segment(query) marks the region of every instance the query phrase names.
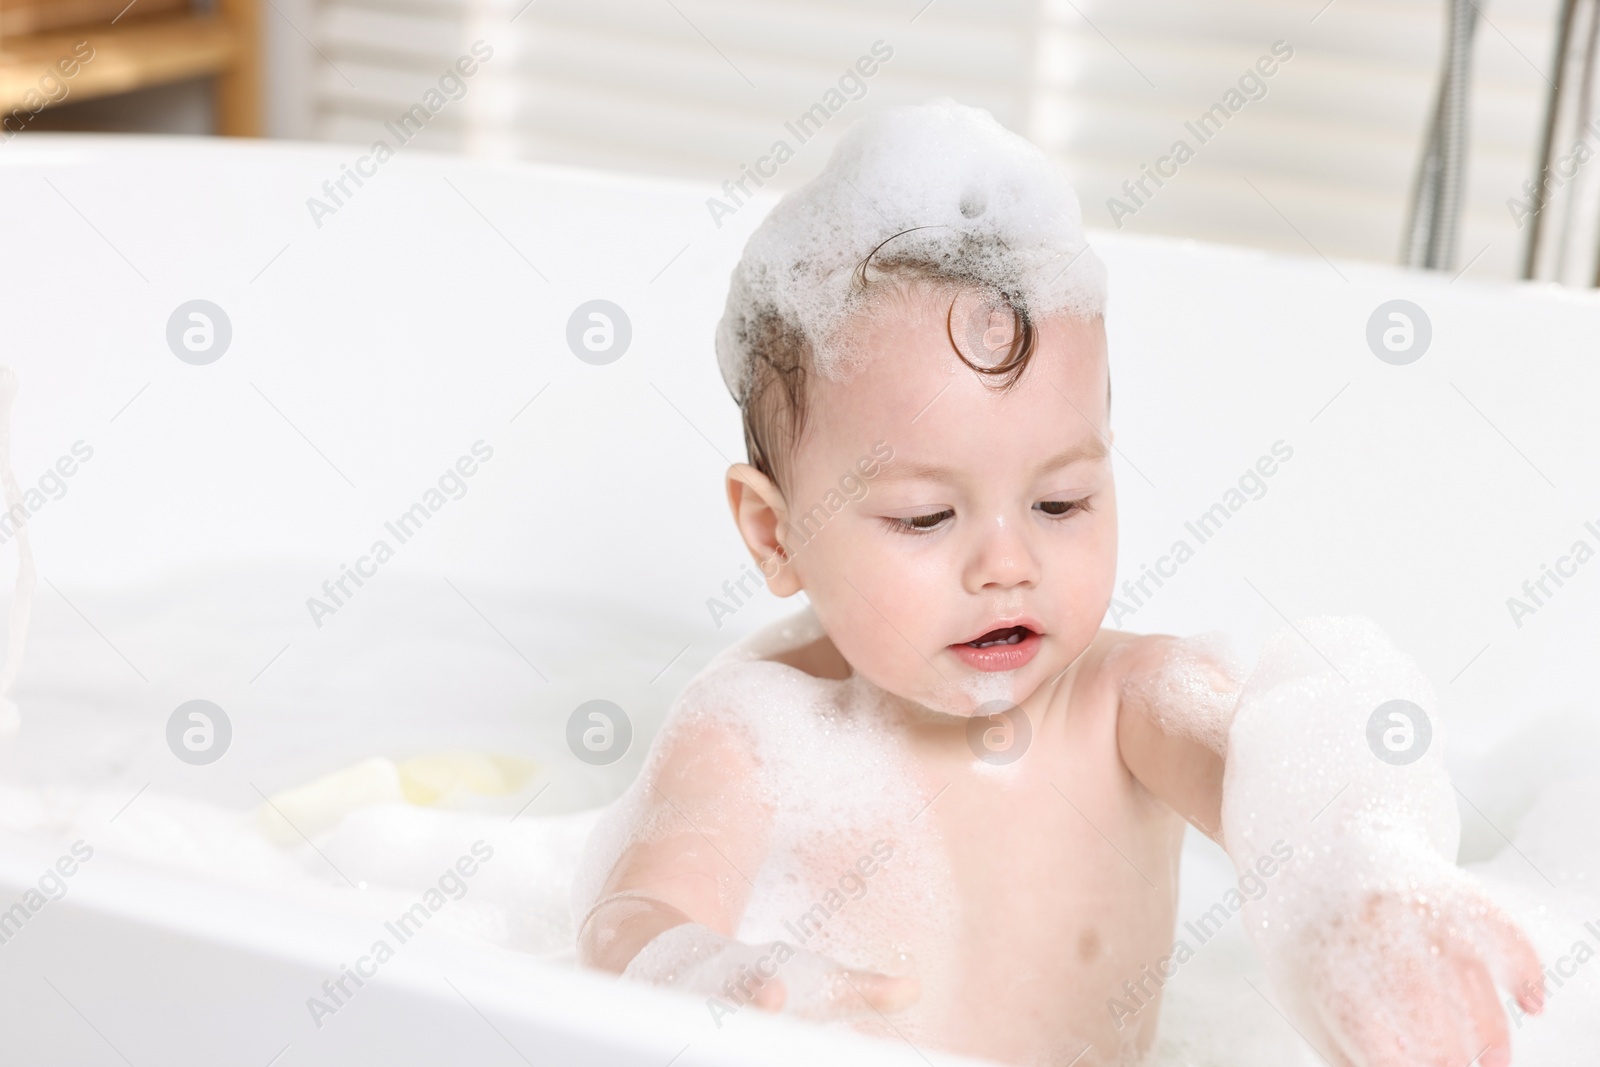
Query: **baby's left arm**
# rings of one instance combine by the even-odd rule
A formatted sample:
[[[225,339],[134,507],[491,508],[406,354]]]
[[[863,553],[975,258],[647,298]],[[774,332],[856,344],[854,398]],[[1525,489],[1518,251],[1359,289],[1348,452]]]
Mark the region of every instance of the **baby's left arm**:
[[[1241,686],[1233,669],[1221,652],[1199,642],[1162,635],[1128,636],[1107,655],[1105,665],[1119,698],[1117,729],[1119,747],[1124,763],[1144,787],[1213,840],[1222,843],[1221,814],[1227,731]]]
[[[1246,684],[1214,645],[1165,637],[1128,638],[1105,661],[1121,694],[1117,734],[1124,762],[1145,787],[1226,848],[1242,875],[1265,854],[1287,847],[1293,859],[1274,876],[1265,895],[1245,903],[1248,930],[1292,1016],[1337,1067],[1414,1067],[1418,1065],[1502,1067],[1510,1062],[1509,1034],[1495,984],[1513,990],[1523,1011],[1540,1011],[1544,989],[1540,962],[1521,929],[1453,860],[1459,831],[1453,793],[1436,750],[1407,763],[1382,758],[1368,722],[1381,704],[1399,697],[1432,709],[1432,691],[1413,663],[1365,620],[1310,620],[1272,641]]]

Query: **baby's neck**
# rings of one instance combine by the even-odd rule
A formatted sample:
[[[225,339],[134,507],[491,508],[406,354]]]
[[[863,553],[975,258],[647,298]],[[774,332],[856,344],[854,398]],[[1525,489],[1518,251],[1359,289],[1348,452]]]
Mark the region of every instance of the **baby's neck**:
[[[835,646],[830,638],[825,634],[810,643],[772,653],[769,658],[821,679],[840,681],[850,678],[854,672],[852,668]]]

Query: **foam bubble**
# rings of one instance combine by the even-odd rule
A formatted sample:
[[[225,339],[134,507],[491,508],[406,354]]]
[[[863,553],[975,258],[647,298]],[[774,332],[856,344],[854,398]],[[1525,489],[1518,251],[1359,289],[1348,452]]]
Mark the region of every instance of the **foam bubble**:
[[[987,705],[999,702],[1014,704],[1015,682],[1015,670],[1001,672],[976,672],[962,681],[962,688],[970,699],[974,708],[982,708]]]
[[[1194,740],[1220,754],[1226,754],[1228,734],[1239,695],[1243,671],[1234,656],[1231,644],[1224,634],[1214,633],[1169,642],[1163,657],[1153,670],[1131,676],[1129,694],[1147,705],[1164,731]],[[1122,645],[1112,656],[1134,651],[1138,644]]]
[[[809,341],[817,373],[838,378],[856,354],[838,328],[846,317],[863,307],[851,281],[859,262],[892,237],[877,259],[909,258],[934,264],[939,271],[1000,292],[1035,318],[1059,311],[1084,318],[1104,313],[1106,298],[1105,268],[1083,237],[1078,199],[1055,163],[1026,139],[1005,129],[986,111],[941,98],[925,104],[887,107],[857,122],[843,135],[822,174],[784,198],[753,233],[732,276],[725,312],[716,332],[716,349],[724,381],[742,403],[749,387],[752,350],[759,338],[772,336],[775,316],[782,329]],[[990,314],[978,316],[983,334],[993,325]]]
[[[699,997],[723,998],[724,1010],[730,1011],[761,984],[761,978],[782,980],[786,993],[782,1012],[820,1021],[872,1010],[853,996],[840,963],[781,941],[763,944],[749,944],[718,934],[702,924],[690,922],[673,927],[653,938],[626,967],[622,976],[688,992]]]
[[[1440,752],[1434,690],[1418,667],[1370,619],[1320,618],[1302,621],[1271,640],[1242,692],[1230,731],[1222,816],[1225,841],[1242,875],[1261,856],[1287,847],[1293,854],[1274,878],[1272,892],[1243,906],[1248,929],[1288,1009],[1321,1048],[1355,1048],[1356,1035],[1383,1031],[1404,1037],[1415,1050],[1453,1049],[1472,1040],[1472,1034],[1455,1032],[1457,1017],[1417,998],[1424,989],[1457,1004],[1463,995],[1450,960],[1482,960],[1502,982],[1509,972],[1510,921],[1473,878],[1454,864],[1461,824]],[[1375,746],[1370,727],[1375,711],[1394,701],[1405,701],[1430,722],[1432,741],[1401,760]]]

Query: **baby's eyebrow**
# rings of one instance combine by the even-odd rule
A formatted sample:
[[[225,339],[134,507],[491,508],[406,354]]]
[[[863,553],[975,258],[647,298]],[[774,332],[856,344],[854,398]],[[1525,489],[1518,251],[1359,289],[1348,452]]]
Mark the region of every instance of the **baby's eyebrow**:
[[[1036,469],[1038,473],[1046,473],[1082,461],[1095,461],[1107,458],[1109,451],[1106,439],[1095,433],[1095,435],[1043,461]]]
[[[1043,474],[1078,462],[1104,460],[1110,452],[1104,438],[1095,435],[1040,462],[1036,468],[1036,474]],[[888,462],[876,480],[880,482],[898,480],[925,479],[936,480],[949,478],[952,472],[948,468],[934,464],[906,461],[897,458]]]

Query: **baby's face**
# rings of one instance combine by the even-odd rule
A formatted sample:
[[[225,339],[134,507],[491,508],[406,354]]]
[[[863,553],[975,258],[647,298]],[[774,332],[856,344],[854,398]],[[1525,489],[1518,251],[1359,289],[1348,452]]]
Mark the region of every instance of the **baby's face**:
[[[787,507],[789,565],[835,646],[855,670],[883,689],[945,713],[970,715],[992,699],[1020,702],[1074,661],[1096,635],[1113,590],[1116,550],[1116,506],[1109,450],[1108,368],[1103,324],[1059,317],[1038,321],[1037,348],[1022,379],[1008,392],[991,387],[957,358],[946,332],[947,295],[889,297],[873,315],[853,322],[867,357],[844,382],[812,377],[807,428],[793,459]],[[841,483],[875,455],[893,454],[837,514]],[[804,543],[791,531],[812,514]],[[1009,325],[990,336],[1009,341]]]

